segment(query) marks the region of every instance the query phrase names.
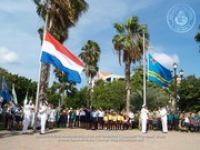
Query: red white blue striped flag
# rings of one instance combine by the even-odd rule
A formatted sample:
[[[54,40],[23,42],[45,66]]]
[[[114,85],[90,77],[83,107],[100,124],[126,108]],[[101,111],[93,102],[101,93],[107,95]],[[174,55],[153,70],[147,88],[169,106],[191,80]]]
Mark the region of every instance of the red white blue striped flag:
[[[77,83],[81,83],[81,79],[80,75],[83,69],[83,65],[81,61],[75,56],[66,48],[58,41],[47,31],[46,34],[45,38],[42,45],[42,50],[41,57],[40,61],[46,63],[51,64],[58,68],[60,70],[66,73],[69,81],[72,81]]]

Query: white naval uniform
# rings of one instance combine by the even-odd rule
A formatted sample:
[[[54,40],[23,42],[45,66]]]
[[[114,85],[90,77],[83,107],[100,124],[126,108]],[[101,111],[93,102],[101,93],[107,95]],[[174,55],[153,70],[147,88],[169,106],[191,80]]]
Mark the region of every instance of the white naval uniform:
[[[162,131],[166,133],[168,132],[167,119],[167,110],[164,108],[162,108],[160,112],[162,124]]]
[[[23,118],[24,116],[23,121],[23,126],[22,133],[26,133],[31,120],[31,109],[34,107],[28,104],[25,104],[23,109],[24,113],[24,114]]]
[[[142,132],[145,133],[147,132],[147,123],[148,117],[147,113],[148,115],[148,110],[146,108],[142,108],[141,111],[141,115],[140,115],[142,122]]]
[[[41,104],[40,107],[39,114],[40,112],[41,126],[41,132],[42,134],[45,133],[45,130],[47,118],[48,116],[47,111],[48,107],[44,104]]]

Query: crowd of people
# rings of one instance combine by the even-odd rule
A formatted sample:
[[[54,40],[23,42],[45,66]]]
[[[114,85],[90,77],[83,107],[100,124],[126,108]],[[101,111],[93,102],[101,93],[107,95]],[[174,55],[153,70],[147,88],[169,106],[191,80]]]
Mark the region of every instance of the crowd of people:
[[[26,134],[28,129],[33,129],[34,127],[42,129],[41,130],[41,134],[45,133],[47,119],[50,118],[49,115],[48,111],[50,111],[50,106],[46,100],[44,99],[41,100],[39,106],[38,112],[35,111],[35,106],[33,103],[32,99],[30,100],[24,100],[24,104],[23,105],[19,104],[16,104],[12,101],[11,100],[9,104],[4,104],[3,108],[1,108],[0,117],[0,122],[3,122],[6,129],[11,131],[12,129],[19,130],[23,133],[21,134]],[[37,117],[35,117],[36,115],[37,113]]]
[[[149,130],[161,130],[161,128],[163,132],[174,131],[186,131],[199,132],[200,130],[200,112],[194,112],[174,111],[168,110],[167,107],[163,107],[163,108],[160,109],[160,108],[153,110],[154,111],[150,110],[144,109],[146,113],[146,123],[144,123],[146,128],[147,128],[146,131]],[[139,128],[142,129],[142,117],[139,124]]]
[[[19,104],[15,105],[12,102],[8,105],[4,105],[0,112],[0,121],[3,121],[5,123],[5,127],[9,130],[13,129],[17,130],[21,130],[23,134],[27,133],[27,130],[35,127],[40,130],[41,135],[45,133],[46,129],[50,130],[54,128],[78,128],[94,130],[127,130],[135,128],[140,128],[141,132],[146,133],[152,130],[162,130],[164,134],[171,130],[182,131],[189,131],[200,132],[200,112],[196,113],[192,112],[174,112],[169,110],[165,107],[159,108],[152,111],[145,106],[139,111],[135,112],[134,113],[131,109],[128,113],[124,110],[120,111],[116,111],[112,109],[104,110],[100,108],[97,109],[93,108],[79,108],[77,109],[61,107],[63,108],[56,107],[52,104],[45,101],[41,101],[39,107],[36,118],[35,106],[31,99],[30,101],[26,100],[23,106]]]
[[[57,119],[57,127],[74,128],[92,129],[95,130],[97,129],[102,130],[104,129],[109,130],[118,130],[131,129],[133,124],[134,118],[134,114],[131,110],[128,114],[126,112],[122,110],[123,111],[106,110],[102,110],[101,108],[97,109],[92,109],[84,108],[73,110],[71,107],[70,109],[66,109],[62,110],[60,115]]]

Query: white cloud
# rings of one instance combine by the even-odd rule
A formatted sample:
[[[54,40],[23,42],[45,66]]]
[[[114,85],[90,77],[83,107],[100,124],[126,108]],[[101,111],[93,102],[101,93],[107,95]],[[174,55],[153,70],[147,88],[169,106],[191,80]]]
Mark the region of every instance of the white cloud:
[[[164,53],[153,53],[152,55],[154,59],[156,59],[158,62],[164,66],[169,69],[172,69],[173,65],[174,62],[179,63],[179,59],[178,55],[174,54],[172,55],[168,55]]]
[[[16,53],[12,51],[11,51],[5,47],[0,47],[0,62],[5,63],[18,63],[19,61],[19,59]]]

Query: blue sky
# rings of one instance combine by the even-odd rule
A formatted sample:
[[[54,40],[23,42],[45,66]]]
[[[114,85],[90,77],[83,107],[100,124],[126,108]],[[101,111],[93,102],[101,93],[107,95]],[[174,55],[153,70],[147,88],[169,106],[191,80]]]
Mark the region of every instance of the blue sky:
[[[69,39],[64,44],[69,50],[77,56],[80,53],[81,49],[87,40],[93,40],[97,42],[101,49],[101,55],[99,65],[101,71],[107,72],[115,74],[124,75],[124,66],[119,65],[117,56],[113,48],[111,41],[116,32],[113,26],[114,22],[123,23],[131,16],[139,16],[139,24],[147,24],[149,29],[151,47],[151,52],[154,58],[156,59],[168,69],[173,70],[172,65],[176,61],[178,65],[178,70],[183,69],[185,73],[184,76],[193,75],[200,78],[200,71],[199,67],[200,61],[199,45],[195,42],[194,37],[198,31],[198,27],[200,23],[200,12],[199,8],[200,2],[197,0],[151,0],[100,0],[86,0],[89,5],[88,11],[81,16],[77,25],[69,30]],[[7,69],[10,72],[33,80],[38,82],[40,52],[41,48],[39,36],[37,31],[39,27],[43,25],[43,21],[38,16],[36,12],[36,7],[32,0],[0,0],[0,31],[1,35],[0,46],[0,67]],[[179,3],[183,3],[191,7],[194,11],[196,15],[196,21],[193,27],[190,31],[183,33],[174,32],[168,25],[167,20],[167,15],[171,7]],[[76,86],[79,88],[86,85],[85,73],[81,73],[82,83]],[[54,79],[53,73],[51,71],[50,85]]]

